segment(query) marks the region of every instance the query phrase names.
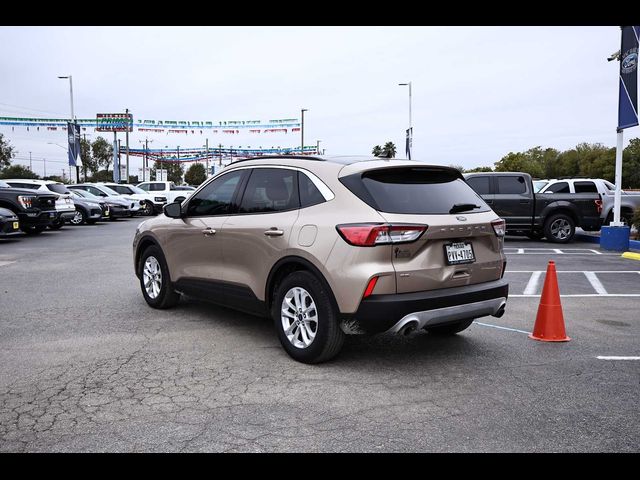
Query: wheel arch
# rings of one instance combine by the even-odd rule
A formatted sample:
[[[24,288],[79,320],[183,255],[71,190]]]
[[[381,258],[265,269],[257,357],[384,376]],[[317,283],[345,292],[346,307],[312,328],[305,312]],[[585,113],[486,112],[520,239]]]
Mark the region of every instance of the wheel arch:
[[[136,248],[135,259],[135,264],[134,262],[136,276],[139,276],[140,272],[139,271],[139,266],[140,258],[142,254],[148,247],[152,246],[156,246],[159,248],[161,248],[157,240],[153,237],[149,235],[145,235],[140,239]]]

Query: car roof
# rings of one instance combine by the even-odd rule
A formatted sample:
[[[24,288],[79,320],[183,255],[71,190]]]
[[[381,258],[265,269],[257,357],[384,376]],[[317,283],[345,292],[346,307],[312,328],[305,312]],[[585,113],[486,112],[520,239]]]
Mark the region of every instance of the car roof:
[[[67,185],[61,182],[48,180],[34,179],[18,178],[14,178],[16,179],[1,179],[7,183],[12,182],[24,182],[37,184],[41,185],[56,184]]]

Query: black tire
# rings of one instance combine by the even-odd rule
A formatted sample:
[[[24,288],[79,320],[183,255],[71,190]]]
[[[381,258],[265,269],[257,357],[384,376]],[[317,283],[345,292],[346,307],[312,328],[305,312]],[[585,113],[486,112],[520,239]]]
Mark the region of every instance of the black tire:
[[[557,243],[569,243],[573,238],[575,234],[575,221],[569,216],[562,213],[551,215],[545,222],[544,231],[545,236],[550,242]]]
[[[165,309],[170,308],[176,305],[180,298],[180,294],[174,291],[172,287],[169,273],[165,258],[160,248],[154,245],[148,247],[143,253],[140,258],[138,266],[138,270],[140,282],[140,286],[145,300],[149,306],[158,309]],[[146,260],[153,256],[159,265],[161,274],[159,292],[154,299],[146,291],[145,284],[144,266],[145,267]]]
[[[453,335],[458,333],[466,329],[473,323],[474,319],[469,319],[443,325],[426,328],[425,329],[428,333],[436,335]]]
[[[307,271],[296,271],[285,277],[274,289],[271,314],[280,342],[287,353],[294,359],[300,362],[310,364],[324,362],[336,356],[341,349],[344,342],[345,336],[339,325],[339,313],[331,293],[316,276]],[[315,304],[316,315],[317,321],[313,327],[310,322],[305,329],[311,330],[315,326],[315,336],[309,345],[305,347],[296,346],[287,337],[281,314],[282,305],[286,295],[294,288],[300,288],[306,290]],[[302,326],[294,327],[293,322],[294,332],[293,336],[296,341],[302,341]]]
[[[38,225],[40,226],[21,226],[20,228],[25,234],[30,235],[37,235],[43,232],[46,228],[46,226],[42,226]]]
[[[86,223],[87,221],[87,216],[85,212],[82,208],[77,207],[76,210],[76,218],[75,216],[74,218],[69,220],[70,225],[82,225]],[[80,219],[78,220],[77,216],[78,212],[80,215]]]
[[[533,240],[542,240],[544,237],[544,233],[542,232],[534,231],[526,234],[527,237]]]
[[[60,219],[57,220],[49,225],[48,227],[52,230],[57,230],[61,229],[64,225],[64,220]]]

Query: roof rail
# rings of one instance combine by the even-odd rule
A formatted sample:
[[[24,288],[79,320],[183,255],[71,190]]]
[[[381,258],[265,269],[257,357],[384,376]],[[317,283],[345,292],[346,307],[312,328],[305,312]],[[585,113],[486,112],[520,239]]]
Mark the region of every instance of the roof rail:
[[[240,162],[248,161],[252,160],[271,159],[286,159],[284,160],[292,159],[296,159],[318,161],[325,161],[325,160],[316,156],[291,155],[266,155],[262,156],[257,156],[246,158],[240,159],[229,163],[228,165],[233,165]]]

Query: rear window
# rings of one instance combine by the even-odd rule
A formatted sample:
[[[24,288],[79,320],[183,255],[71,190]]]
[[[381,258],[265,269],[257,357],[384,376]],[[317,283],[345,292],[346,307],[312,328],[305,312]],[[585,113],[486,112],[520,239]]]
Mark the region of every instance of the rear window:
[[[480,195],[486,194],[490,194],[490,178],[487,176],[479,176],[477,177],[471,177],[466,179],[467,183]]]
[[[497,194],[522,194],[526,193],[527,189],[524,177],[520,176],[497,176]]]
[[[401,167],[397,168],[375,170],[340,178],[341,182],[363,201],[377,210],[389,213],[412,214],[448,214],[454,205],[469,204],[479,206],[464,211],[468,213],[484,212],[490,210],[484,201],[459,176],[458,172],[428,167]]]
[[[60,194],[70,194],[70,192],[64,184],[46,184],[47,188],[51,191]]]
[[[594,182],[588,181],[575,181],[574,184],[575,193],[598,193],[597,187]]]

